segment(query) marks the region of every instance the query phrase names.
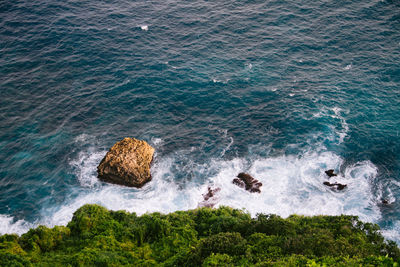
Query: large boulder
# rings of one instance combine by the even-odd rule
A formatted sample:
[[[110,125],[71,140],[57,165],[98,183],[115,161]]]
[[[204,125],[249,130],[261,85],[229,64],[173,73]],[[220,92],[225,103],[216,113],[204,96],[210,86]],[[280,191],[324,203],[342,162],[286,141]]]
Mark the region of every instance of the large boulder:
[[[100,163],[97,169],[98,173],[98,177],[101,181],[117,184],[133,187],[142,187],[147,182],[151,180],[150,165],[152,161],[154,152],[154,148],[149,145],[146,141],[138,140],[134,138],[124,138],[123,140],[118,142],[112,146]]]

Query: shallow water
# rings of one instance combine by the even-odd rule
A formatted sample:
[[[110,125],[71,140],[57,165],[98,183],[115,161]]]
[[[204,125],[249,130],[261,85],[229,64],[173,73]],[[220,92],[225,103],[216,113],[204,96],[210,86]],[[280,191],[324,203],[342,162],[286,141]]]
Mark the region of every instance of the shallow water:
[[[400,27],[399,4],[395,1],[343,1],[273,1],[217,2],[197,1],[112,1],[8,1],[0,3],[0,174],[0,233],[22,233],[39,224],[54,225],[67,223],[76,209],[87,203],[99,203],[110,209],[125,209],[139,214],[155,211],[165,212],[197,208],[208,186],[221,187],[216,204],[245,209],[254,215],[259,212],[274,213],[284,216],[292,214],[355,214],[363,220],[379,223],[386,237],[400,242],[399,204],[400,190]],[[128,188],[99,182],[96,176],[96,167],[111,145],[127,135],[146,140],[156,148],[155,162],[152,168],[153,180],[141,189]],[[233,185],[231,180],[241,171],[248,172],[263,183],[261,194],[251,194]],[[349,185],[343,192],[333,192],[322,184],[327,178],[324,171],[331,167],[340,174],[335,180]],[[389,200],[388,206],[381,204],[383,199]]]

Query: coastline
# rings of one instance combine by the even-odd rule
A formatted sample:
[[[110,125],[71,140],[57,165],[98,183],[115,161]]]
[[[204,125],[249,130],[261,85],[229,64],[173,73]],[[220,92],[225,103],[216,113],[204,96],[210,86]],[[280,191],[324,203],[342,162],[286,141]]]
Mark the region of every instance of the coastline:
[[[313,264],[317,266],[324,265],[396,265],[400,258],[400,251],[395,242],[385,241],[379,232],[379,225],[361,222],[356,216],[315,216],[311,217],[292,215],[285,219],[273,214],[259,214],[254,218],[244,211],[225,207],[216,209],[206,208],[162,214],[157,212],[140,216],[124,211],[110,211],[98,205],[84,205],[75,212],[71,221],[65,226],[56,226],[52,228],[40,226],[20,236],[7,234],[0,237],[0,259],[4,266],[14,265],[23,266],[38,265],[42,266],[57,265],[87,266],[92,265],[137,265],[152,266],[156,265],[173,266],[201,265],[205,266],[262,265],[268,264],[301,265]]]

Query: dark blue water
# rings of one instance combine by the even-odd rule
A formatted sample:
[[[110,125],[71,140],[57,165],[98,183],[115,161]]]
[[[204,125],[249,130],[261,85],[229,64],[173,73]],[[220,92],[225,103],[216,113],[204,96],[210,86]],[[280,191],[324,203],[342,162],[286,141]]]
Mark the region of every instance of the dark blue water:
[[[164,212],[196,208],[210,185],[221,188],[216,204],[244,208],[253,214],[258,212],[275,213],[285,217],[291,214],[354,214],[365,220],[380,224],[386,237],[400,242],[400,4],[396,1],[247,1],[54,1],[1,1],[0,7],[0,232],[22,232],[38,224],[66,224],[74,210],[86,203],[99,203],[111,209],[124,209],[140,213],[156,211]],[[96,177],[96,167],[110,146],[127,135],[146,140],[158,151],[152,168],[153,180],[141,190],[100,183]],[[233,185],[230,181],[241,171],[249,172],[263,183],[262,194],[251,194]],[[328,167],[340,172],[336,180],[348,184],[348,189],[336,193],[322,185]],[[389,204],[381,204],[384,198]]]

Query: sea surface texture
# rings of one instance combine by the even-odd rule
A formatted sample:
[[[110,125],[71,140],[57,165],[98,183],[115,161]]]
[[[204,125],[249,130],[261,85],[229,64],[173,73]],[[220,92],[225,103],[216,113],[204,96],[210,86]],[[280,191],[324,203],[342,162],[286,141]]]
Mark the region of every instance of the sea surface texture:
[[[87,203],[97,203],[114,210],[123,209],[140,214],[157,211],[164,213],[197,208],[209,186],[222,189],[216,195],[215,204],[242,208],[254,215],[258,213],[274,213],[284,217],[294,214],[311,215],[357,214],[361,220],[378,223],[387,238],[400,242],[400,2],[388,0],[362,1],[307,0],[299,1],[166,1],[2,0],[0,7],[0,233],[22,233],[39,224],[51,226],[66,224],[76,209]],[[138,189],[103,183],[97,179],[96,167],[109,148],[116,142],[128,136],[146,140],[156,149],[151,182]],[[248,192],[231,183],[239,172],[247,172],[263,183],[260,194]],[[333,191],[322,183],[329,180],[325,173],[328,168],[339,174],[328,181],[348,184],[343,191]]]

